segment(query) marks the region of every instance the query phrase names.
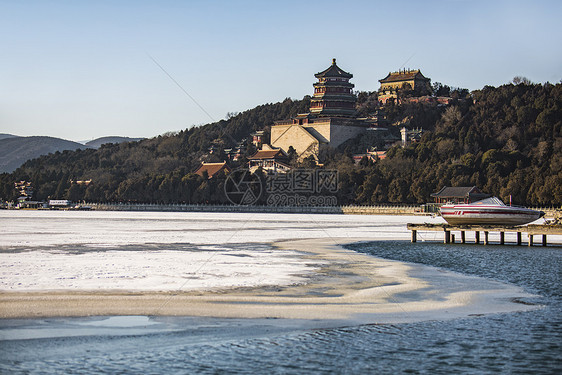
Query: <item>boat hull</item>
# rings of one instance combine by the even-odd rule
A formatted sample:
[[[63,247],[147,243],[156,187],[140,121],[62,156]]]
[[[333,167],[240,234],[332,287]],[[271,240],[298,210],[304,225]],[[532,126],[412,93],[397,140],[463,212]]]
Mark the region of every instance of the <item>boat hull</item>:
[[[441,215],[450,225],[523,225],[534,221],[543,216],[542,212],[524,208],[517,208],[509,206],[499,207],[488,207],[464,205],[456,205],[452,206],[441,206]]]

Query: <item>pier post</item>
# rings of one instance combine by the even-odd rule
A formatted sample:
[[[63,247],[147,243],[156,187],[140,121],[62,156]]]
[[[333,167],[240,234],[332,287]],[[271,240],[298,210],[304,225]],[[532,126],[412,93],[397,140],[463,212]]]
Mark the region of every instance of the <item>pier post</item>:
[[[497,225],[493,226],[485,225],[461,225],[435,224],[431,223],[421,224],[407,223],[407,229],[411,231],[411,243],[417,242],[417,232],[421,230],[424,231],[444,232],[444,237],[443,242],[447,244],[459,242],[463,244],[467,243],[467,231],[474,232],[474,240],[475,244],[494,245],[494,231],[499,233],[499,245],[506,245],[506,232],[508,237],[513,232],[516,236],[516,246],[527,245],[530,247],[542,245],[544,247],[548,246],[548,235],[562,235],[562,225],[531,225],[524,227],[517,227],[510,225]],[[528,243],[523,243],[527,238],[523,240],[523,234],[528,235]],[[460,242],[459,240],[457,232],[460,232]],[[468,242],[473,241],[469,237]],[[492,231],[492,238],[489,236]],[[484,237],[481,242],[481,236]],[[535,236],[537,243],[535,245]],[[541,239],[537,238],[541,235]],[[471,236],[469,232],[468,237]]]

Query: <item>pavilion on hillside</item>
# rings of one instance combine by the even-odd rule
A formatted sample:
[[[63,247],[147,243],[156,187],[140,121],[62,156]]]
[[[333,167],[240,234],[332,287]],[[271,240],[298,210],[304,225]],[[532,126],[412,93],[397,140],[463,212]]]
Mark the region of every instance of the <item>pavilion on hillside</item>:
[[[254,155],[248,157],[248,166],[251,172],[259,168],[260,168],[269,173],[285,173],[291,170],[292,168],[289,163],[288,155],[281,149],[266,149],[257,151]]]
[[[202,164],[194,173],[200,176],[203,176],[206,171],[209,179],[210,179],[217,174],[222,171],[226,172],[224,173],[228,173],[232,170],[231,169],[227,164],[226,162],[221,162],[217,163],[202,163]]]

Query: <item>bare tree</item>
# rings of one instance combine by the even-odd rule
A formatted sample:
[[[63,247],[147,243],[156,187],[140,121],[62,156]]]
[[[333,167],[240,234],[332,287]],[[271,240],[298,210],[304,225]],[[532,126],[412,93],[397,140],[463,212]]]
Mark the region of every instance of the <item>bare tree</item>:
[[[513,84],[516,85],[522,84],[526,85],[530,85],[533,83],[528,78],[521,76],[515,76],[512,81]]]

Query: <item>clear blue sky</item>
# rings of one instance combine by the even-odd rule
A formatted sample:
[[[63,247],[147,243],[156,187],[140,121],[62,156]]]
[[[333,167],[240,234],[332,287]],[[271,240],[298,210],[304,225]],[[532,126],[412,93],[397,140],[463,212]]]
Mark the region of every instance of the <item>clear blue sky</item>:
[[[227,1],[115,0],[106,1],[48,0],[0,0],[0,132],[25,136],[46,135],[79,141],[110,135],[149,137],[210,122],[210,118],[151,60],[150,55],[217,121],[229,112],[243,111],[265,103],[280,101],[287,97],[299,99],[313,91],[314,74],[327,68],[335,57],[340,67],[354,74],[353,82],[358,90],[373,91],[379,88],[378,80],[401,67],[421,69],[432,81],[475,90],[487,85],[497,86],[508,82],[518,74],[536,82],[559,82],[562,78],[562,26],[562,0],[503,1],[485,0],[364,1],[342,0]]]

